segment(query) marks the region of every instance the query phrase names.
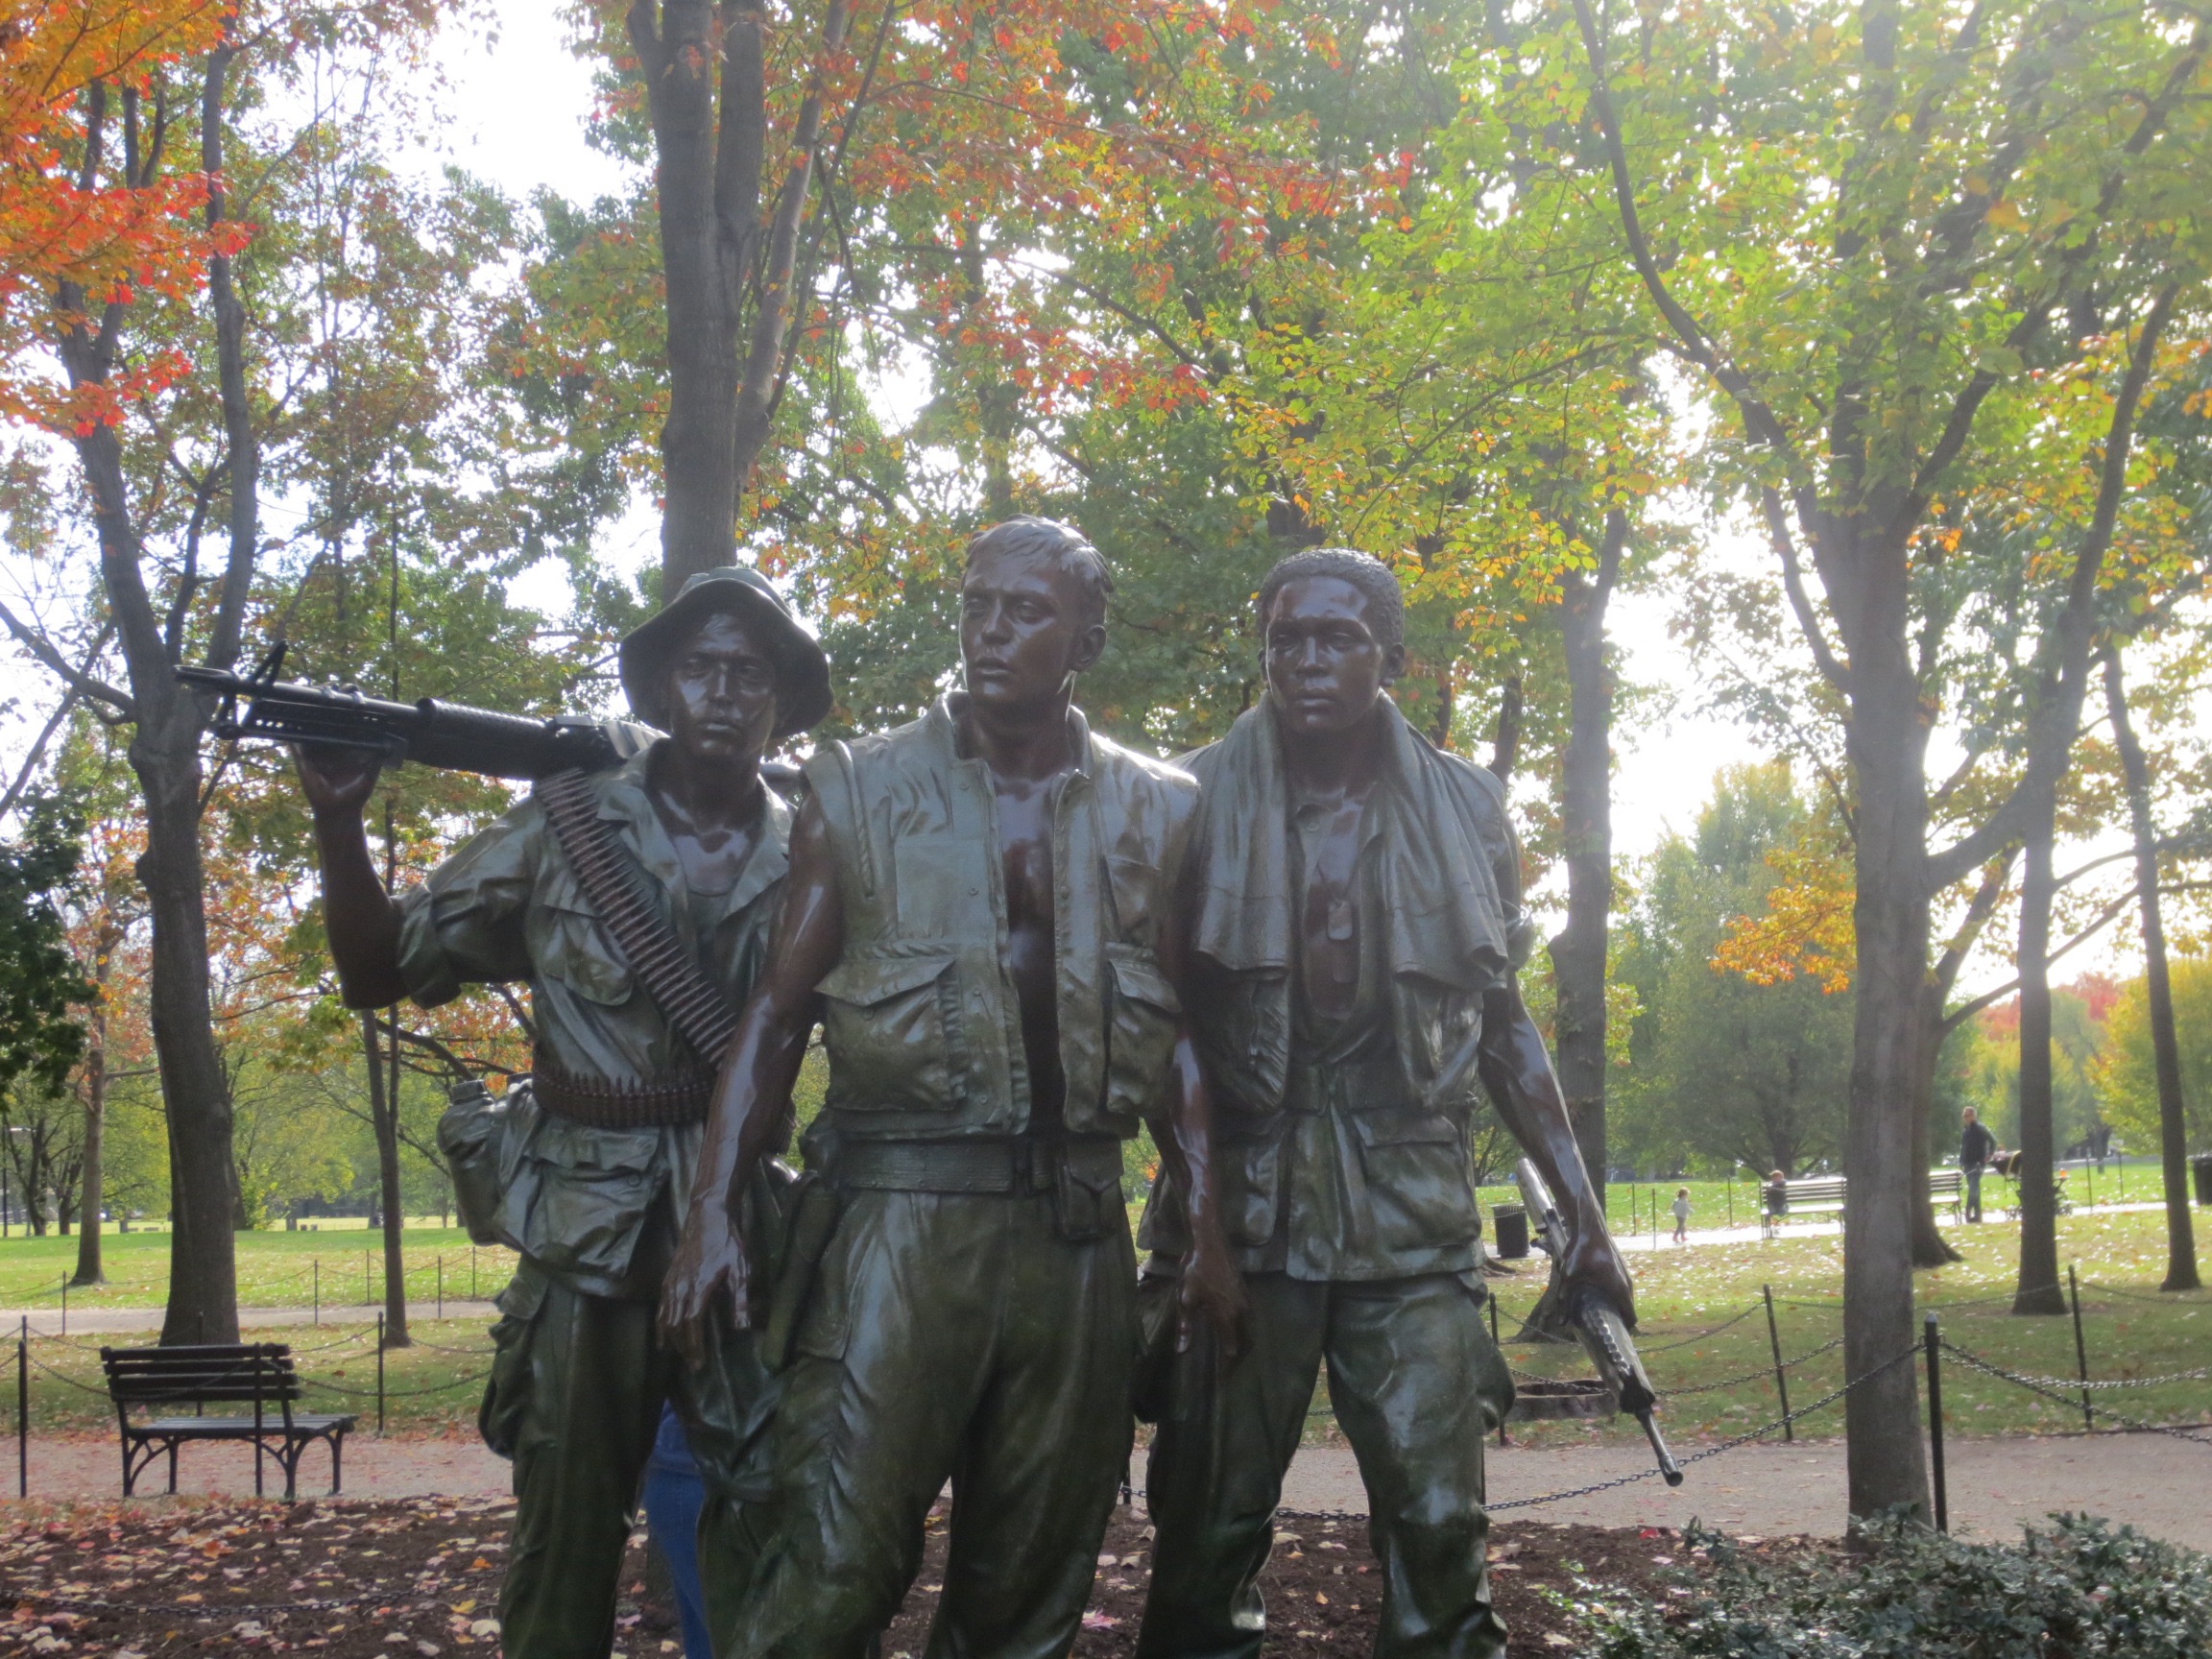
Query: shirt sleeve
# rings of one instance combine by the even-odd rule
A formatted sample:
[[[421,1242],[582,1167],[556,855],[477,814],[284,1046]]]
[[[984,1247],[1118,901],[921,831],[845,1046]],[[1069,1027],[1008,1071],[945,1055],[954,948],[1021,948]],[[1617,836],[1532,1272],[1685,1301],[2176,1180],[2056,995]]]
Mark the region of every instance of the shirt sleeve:
[[[544,839],[551,831],[537,804],[525,801],[465,843],[420,885],[401,895],[398,967],[410,997],[425,1009],[450,1001],[467,984],[527,980],[532,974],[524,926]]]

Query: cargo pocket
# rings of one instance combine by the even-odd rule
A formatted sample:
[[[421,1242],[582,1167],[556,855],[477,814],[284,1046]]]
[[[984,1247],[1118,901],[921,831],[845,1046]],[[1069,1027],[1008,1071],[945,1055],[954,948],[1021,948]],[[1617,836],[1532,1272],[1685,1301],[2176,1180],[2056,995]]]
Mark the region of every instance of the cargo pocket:
[[[579,895],[572,909],[549,900],[533,906],[526,927],[535,975],[556,980],[584,999],[607,1006],[618,1006],[630,1000],[634,980],[627,962],[617,953],[598,919]]]
[[[1468,1242],[1478,1237],[1479,1223],[1467,1150],[1457,1125],[1449,1118],[1417,1112],[1386,1111],[1345,1114],[1356,1129],[1378,1241],[1384,1249],[1437,1247]]]
[[[619,1279],[628,1272],[648,1213],[668,1179],[660,1155],[660,1131],[595,1130],[547,1116],[518,1162],[517,1182],[531,1196],[520,1242],[527,1252],[554,1270],[605,1279]]]
[[[1158,1425],[1173,1403],[1172,1385],[1179,1323],[1180,1278],[1148,1272],[1140,1279],[1137,1293],[1137,1354],[1132,1375],[1131,1413],[1142,1422]]]
[[[1262,1247],[1272,1240],[1278,1228],[1282,1137],[1276,1136],[1264,1140],[1216,1142],[1217,1193],[1224,1229],[1230,1243],[1246,1247]]]
[[[529,1401],[534,1334],[550,1281],[527,1260],[518,1264],[515,1277],[495,1300],[500,1315],[490,1330],[494,1353],[479,1413],[479,1430],[486,1446],[500,1457],[514,1458]]]
[[[825,1040],[831,1056],[833,1103],[841,1110],[950,1110],[964,1094],[966,1066],[959,1015],[960,978],[951,953],[922,956],[851,959],[839,964],[818,986],[825,998]]]
[[[1105,954],[1114,983],[1108,1024],[1106,1112],[1110,1127],[1122,1134],[1134,1133],[1139,1118],[1151,1111],[1165,1093],[1181,1003],[1151,953],[1137,947],[1109,946]]]
[[[833,1227],[823,1249],[803,1307],[796,1310],[792,1354],[829,1361],[842,1361],[850,1342],[854,1275],[866,1267],[865,1251],[875,1230],[864,1219],[856,1225],[846,1203],[834,1216]]]

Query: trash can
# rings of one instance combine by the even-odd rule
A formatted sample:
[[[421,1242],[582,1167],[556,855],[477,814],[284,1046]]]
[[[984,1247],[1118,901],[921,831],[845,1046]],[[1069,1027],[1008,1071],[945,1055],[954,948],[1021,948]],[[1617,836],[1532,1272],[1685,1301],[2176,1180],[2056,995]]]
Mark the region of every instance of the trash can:
[[[2200,1154],[2192,1160],[2197,1203],[2200,1206],[2212,1208],[2212,1154]]]
[[[1523,1205],[1502,1204],[1494,1207],[1492,1213],[1497,1253],[1501,1259],[1519,1260],[1528,1258],[1530,1251],[1530,1237],[1527,1217]]]

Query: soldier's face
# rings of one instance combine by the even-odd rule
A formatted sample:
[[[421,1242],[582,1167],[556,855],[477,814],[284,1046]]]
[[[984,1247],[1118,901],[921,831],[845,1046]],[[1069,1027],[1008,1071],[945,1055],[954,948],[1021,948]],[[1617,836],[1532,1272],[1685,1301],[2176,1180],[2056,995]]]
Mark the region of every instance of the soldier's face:
[[[1094,619],[1079,579],[1056,560],[986,554],[971,564],[962,583],[960,633],[966,685],[972,699],[982,706],[1013,709],[1055,700],[1070,677],[1094,663],[1104,642],[1104,625]]]
[[[1269,696],[1286,735],[1347,733],[1371,715],[1384,687],[1404,669],[1404,645],[1384,646],[1369,623],[1366,597],[1357,587],[1337,577],[1316,576],[1287,582],[1277,593],[1266,615],[1263,650]]]
[[[706,762],[757,762],[772,737],[778,713],[778,676],[773,659],[758,645],[739,618],[724,613],[709,616],[676,653],[669,669],[667,709],[671,738],[685,756]]]

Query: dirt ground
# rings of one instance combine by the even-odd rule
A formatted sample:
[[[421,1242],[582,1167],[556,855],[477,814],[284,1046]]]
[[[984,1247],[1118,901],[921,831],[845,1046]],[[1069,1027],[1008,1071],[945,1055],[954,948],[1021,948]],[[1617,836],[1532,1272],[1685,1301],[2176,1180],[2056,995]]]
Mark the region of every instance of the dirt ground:
[[[507,1500],[423,1498],[370,1502],[214,1503],[180,1500],[156,1506],[81,1504],[17,1512],[0,1532],[0,1653],[143,1659],[208,1652],[309,1652],[334,1659],[497,1652],[493,1608],[513,1510]],[[1652,1597],[1667,1594],[1656,1579],[1680,1554],[1679,1536],[1662,1529],[1608,1529],[1531,1522],[1499,1527],[1493,1541],[1494,1582],[1517,1657],[1559,1653],[1580,1635],[1570,1619],[1544,1599],[1546,1590],[1571,1591],[1584,1577]],[[1379,1592],[1361,1521],[1342,1515],[1286,1514],[1264,1584],[1274,1629],[1268,1651],[1288,1656],[1364,1653],[1371,1645]],[[1081,1659],[1118,1659],[1132,1651],[1147,1580],[1147,1528],[1141,1509],[1118,1511],[1101,1552],[1098,1583],[1074,1653]],[[680,1651],[668,1608],[649,1591],[644,1549],[636,1545],[625,1570],[615,1653],[625,1659]],[[926,1564],[883,1647],[888,1659],[921,1653],[943,1580],[943,1517],[933,1518]]]

